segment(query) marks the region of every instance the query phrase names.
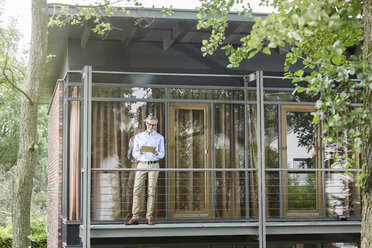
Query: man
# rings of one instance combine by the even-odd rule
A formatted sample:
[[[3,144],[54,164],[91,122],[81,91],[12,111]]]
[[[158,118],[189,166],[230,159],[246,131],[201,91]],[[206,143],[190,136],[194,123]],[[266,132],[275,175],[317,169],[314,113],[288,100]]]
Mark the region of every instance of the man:
[[[151,114],[145,119],[146,125],[146,131],[142,132],[135,136],[134,140],[133,153],[132,151],[133,156],[137,161],[137,168],[142,169],[158,169],[159,165],[158,161],[164,157],[164,137],[155,131],[158,121],[156,117]],[[146,217],[148,225],[153,225],[153,213],[155,201],[155,192],[159,171],[147,171],[141,170],[136,172],[133,194],[133,203],[132,212],[133,216],[130,221],[125,224],[128,225],[137,225],[139,219],[140,201],[140,197],[142,193],[147,175],[148,177],[148,193]]]

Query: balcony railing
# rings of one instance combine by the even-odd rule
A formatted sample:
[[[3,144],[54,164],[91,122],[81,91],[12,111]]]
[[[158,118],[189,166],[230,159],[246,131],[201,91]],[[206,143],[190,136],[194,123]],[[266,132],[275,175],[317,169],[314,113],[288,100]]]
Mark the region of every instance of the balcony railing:
[[[233,222],[238,221],[257,221],[259,212],[258,170],[251,169],[161,169],[141,169],[141,171],[159,171],[155,196],[154,219],[163,223],[176,222],[215,222],[221,220]],[[325,220],[337,220],[338,216],[345,216],[349,221],[361,217],[360,190],[351,179],[333,169],[325,170],[320,169],[292,170],[268,169],[265,172],[265,214],[267,220],[287,220],[302,219]],[[115,169],[92,169],[91,188],[91,215],[92,221],[106,221],[123,220],[131,215],[133,201],[133,187],[136,168],[117,168]],[[140,216],[145,219],[147,195],[147,184],[141,195],[141,207]]]

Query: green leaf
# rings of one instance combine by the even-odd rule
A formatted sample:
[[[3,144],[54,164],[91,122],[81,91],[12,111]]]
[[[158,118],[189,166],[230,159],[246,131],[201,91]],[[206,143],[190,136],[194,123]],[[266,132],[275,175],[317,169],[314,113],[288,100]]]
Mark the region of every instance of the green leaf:
[[[294,75],[294,76],[301,77],[303,76],[304,72],[303,70],[299,70],[295,72]]]
[[[269,55],[271,55],[271,52],[269,47],[267,45],[262,51],[262,53]]]
[[[340,65],[343,59],[343,57],[339,55],[337,56],[332,57],[332,62],[336,65]]]
[[[297,90],[298,93],[301,93],[307,89],[304,87],[298,87]]]
[[[312,113],[313,117],[314,115],[312,122],[312,124],[314,124],[318,122],[319,120],[320,119],[318,114],[316,113]]]

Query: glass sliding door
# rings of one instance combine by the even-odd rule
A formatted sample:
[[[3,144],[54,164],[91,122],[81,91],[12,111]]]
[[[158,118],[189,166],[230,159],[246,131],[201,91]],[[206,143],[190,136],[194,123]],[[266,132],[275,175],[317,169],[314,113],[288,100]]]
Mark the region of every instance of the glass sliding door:
[[[322,195],[321,171],[315,171],[311,169],[321,168],[321,153],[320,130],[312,125],[313,116],[310,113],[316,110],[313,106],[295,105],[282,105],[281,119],[282,123],[282,167],[289,170],[283,172],[282,182],[283,190],[283,199],[284,217],[302,218],[307,217],[321,217]]]
[[[171,103],[169,107],[169,167],[176,169],[201,169],[210,168],[210,104],[180,103]],[[169,183],[170,203],[170,219],[197,218],[210,218],[211,214],[210,173],[205,171],[173,171],[169,173],[170,179]]]

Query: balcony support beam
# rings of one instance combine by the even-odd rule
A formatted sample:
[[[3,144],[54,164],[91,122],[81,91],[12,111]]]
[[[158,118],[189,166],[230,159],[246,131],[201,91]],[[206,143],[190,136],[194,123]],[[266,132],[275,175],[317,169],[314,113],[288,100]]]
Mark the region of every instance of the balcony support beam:
[[[91,238],[120,238],[143,237],[161,237],[214,236],[258,235],[259,229],[259,222],[234,222],[228,223],[179,223],[157,224],[153,226],[149,226],[143,223],[136,226],[126,226],[122,224],[95,224],[91,225]],[[266,222],[266,235],[286,235],[301,234],[305,235],[318,234],[360,234],[361,229],[361,225],[360,221],[320,221],[284,222]],[[82,227],[79,232],[83,232]]]

